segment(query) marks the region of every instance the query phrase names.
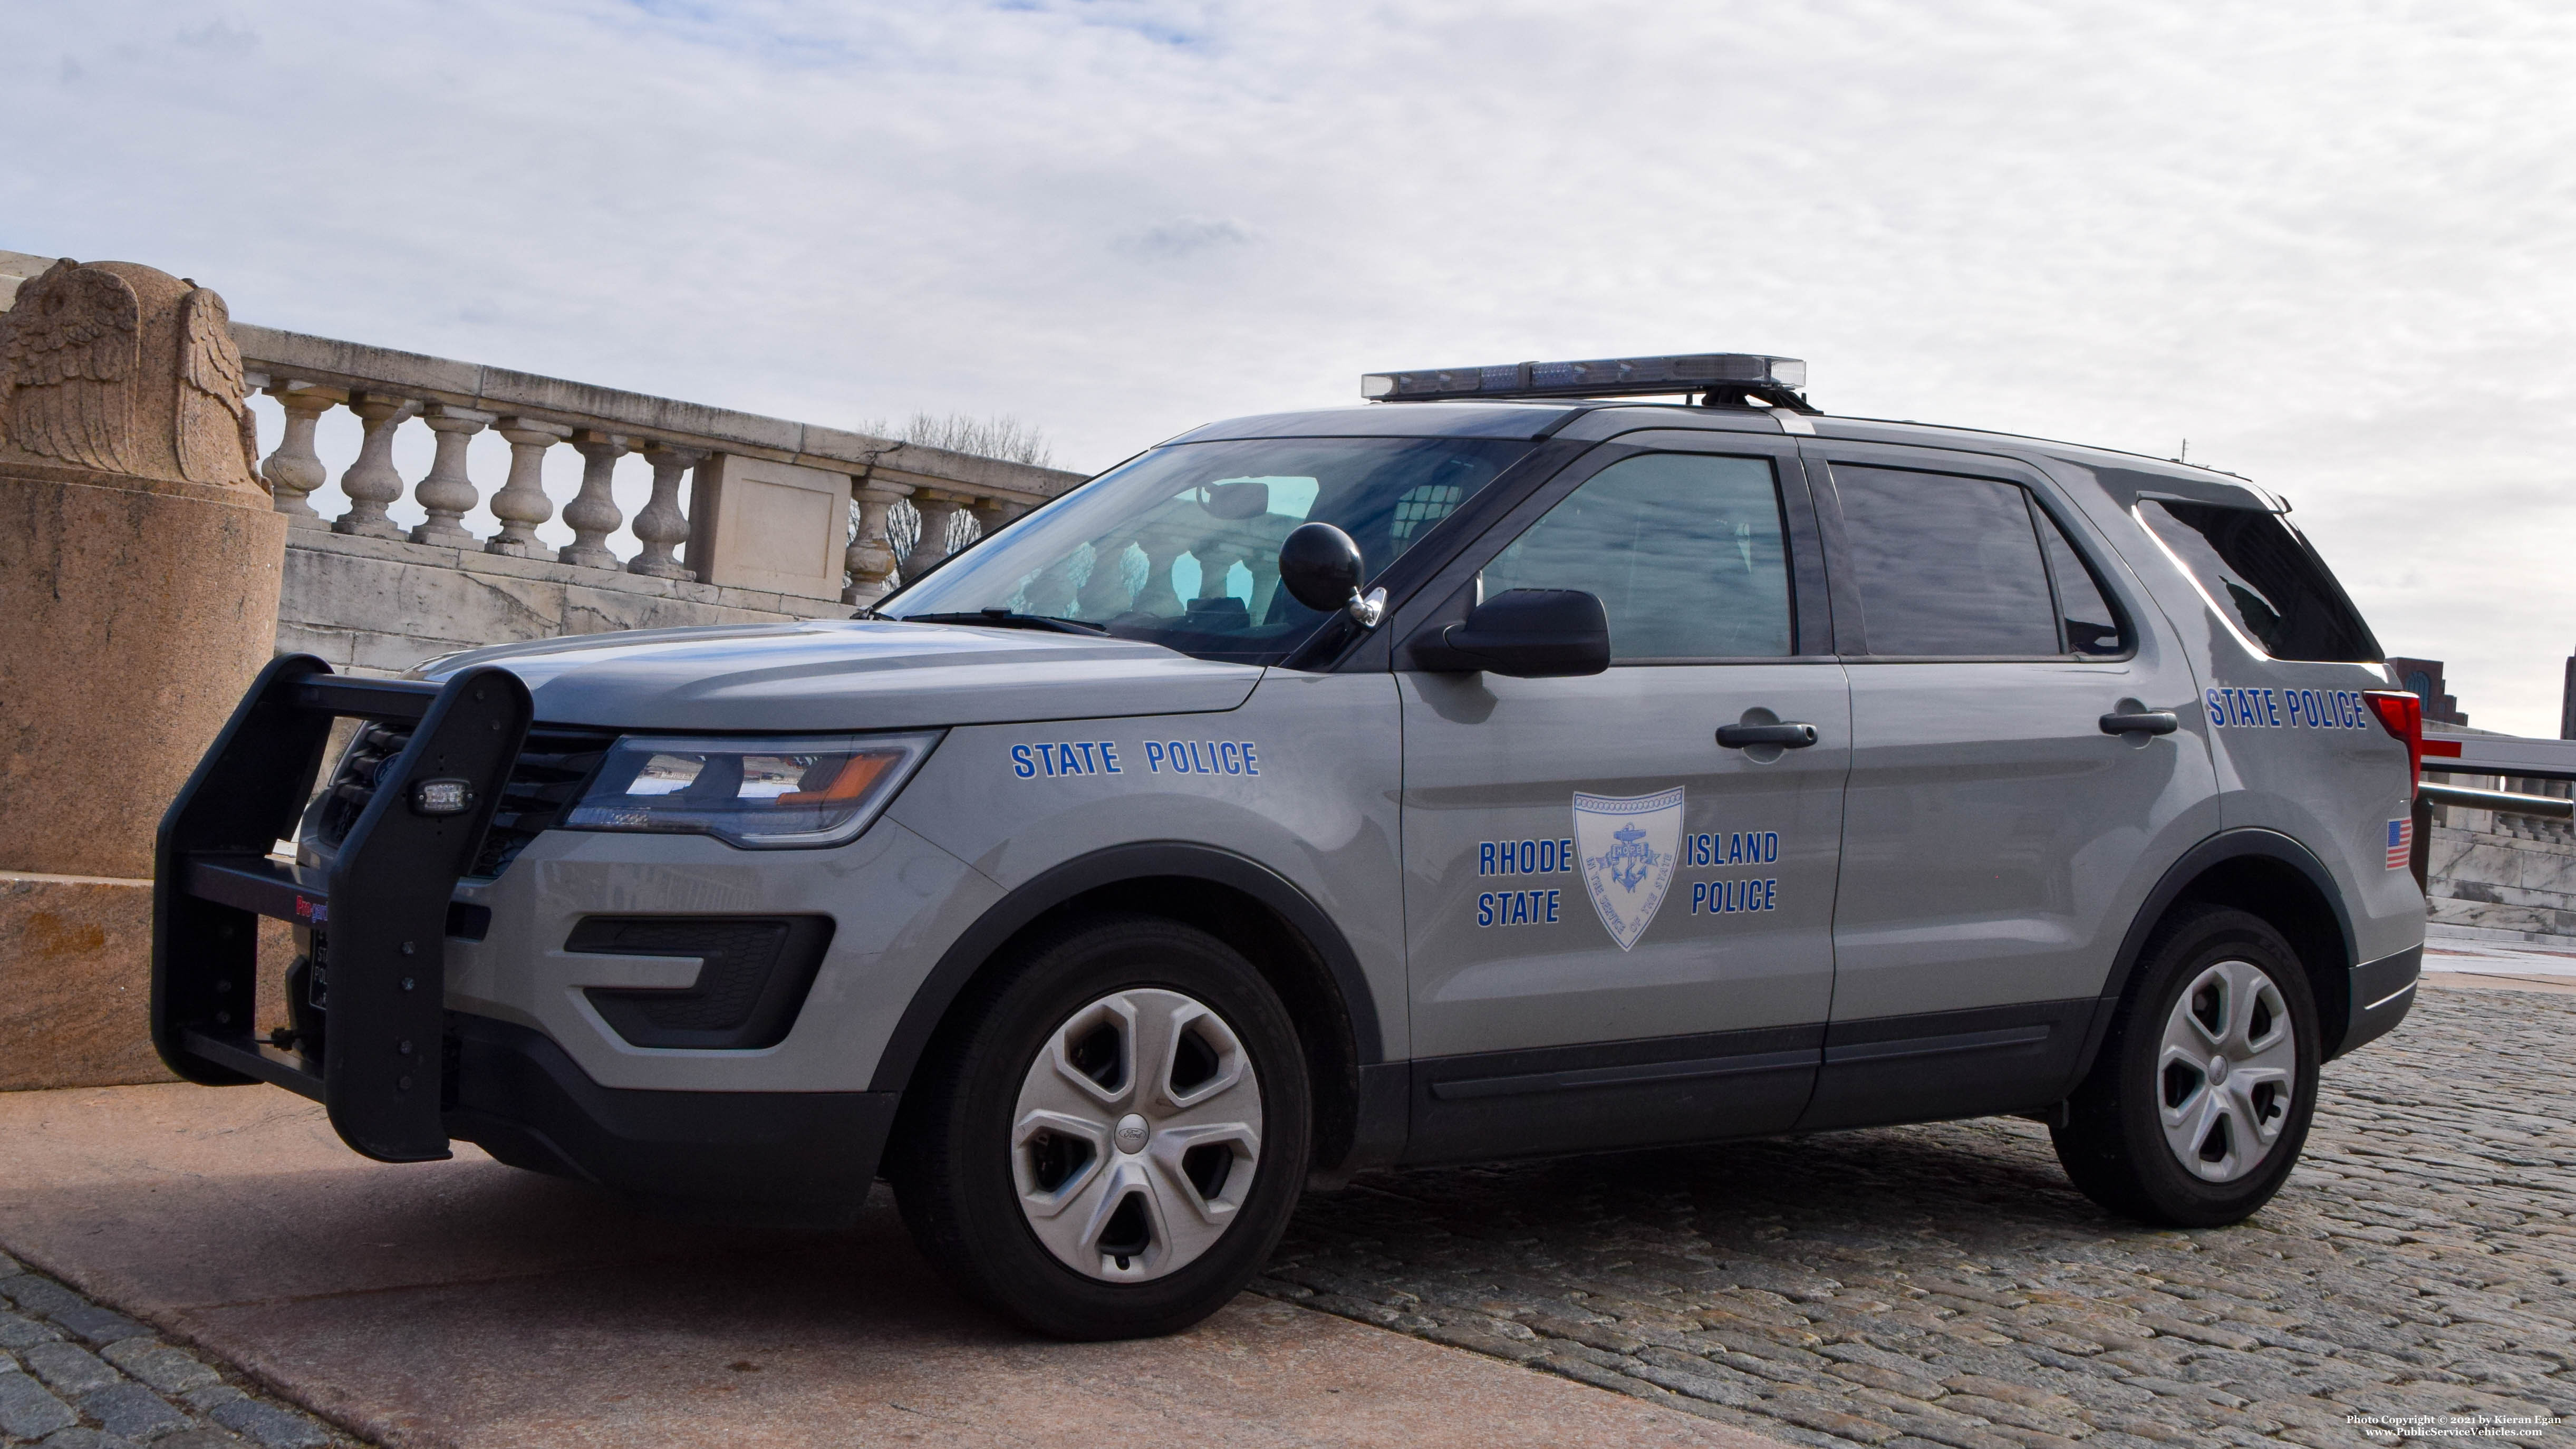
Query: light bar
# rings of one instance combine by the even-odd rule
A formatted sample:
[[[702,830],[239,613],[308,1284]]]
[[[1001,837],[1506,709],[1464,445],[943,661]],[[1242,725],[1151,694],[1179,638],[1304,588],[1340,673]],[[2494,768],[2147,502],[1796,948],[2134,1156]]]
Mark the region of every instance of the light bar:
[[[1736,392],[1779,405],[1806,408],[1797,392],[1806,382],[1807,363],[1799,359],[1761,355],[1722,353],[1562,362],[1540,362],[1364,375],[1362,396],[1375,401],[1411,401]]]

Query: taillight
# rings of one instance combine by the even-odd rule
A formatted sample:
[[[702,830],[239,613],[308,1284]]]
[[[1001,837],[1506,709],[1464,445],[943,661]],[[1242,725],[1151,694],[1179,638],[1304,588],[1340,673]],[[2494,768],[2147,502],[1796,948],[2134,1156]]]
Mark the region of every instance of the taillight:
[[[2417,694],[2404,691],[2367,691],[2363,696],[2388,734],[2405,744],[2408,751],[2410,771],[2410,787],[2420,785],[2424,743],[2422,732],[2422,700]]]

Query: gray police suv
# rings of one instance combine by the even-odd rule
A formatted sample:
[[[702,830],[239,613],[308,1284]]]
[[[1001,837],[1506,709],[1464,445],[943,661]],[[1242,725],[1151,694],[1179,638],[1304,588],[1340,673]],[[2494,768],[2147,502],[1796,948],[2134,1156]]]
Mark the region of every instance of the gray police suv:
[[[921,1246],[969,1291],[1032,1328],[1076,1338],[1166,1332],[1213,1312],[1261,1266],[1311,1175],[2011,1113],[2045,1119],[2072,1181],[2112,1212],[2167,1225],[2236,1222],[2274,1194],[2303,1147],[2322,1063],[2389,1030],[2408,1010],[2424,937],[2412,800],[2421,721],[2353,607],[2273,495],[2205,469],[1992,433],[1816,415],[1791,359],[1716,354],[1372,376],[1367,407],[1239,418],[1159,445],[982,540],[853,620],[589,636],[451,655],[402,680],[349,679],[302,655],[267,669],[162,826],[153,1016],[164,1060],[197,1083],[275,1082],[321,1101],[354,1149],[385,1161],[439,1159],[461,1138],[504,1161],[692,1210],[845,1221],[884,1174]],[[255,1037],[256,915],[295,922],[289,1025]],[[317,797],[325,735],[344,717],[364,723]]]

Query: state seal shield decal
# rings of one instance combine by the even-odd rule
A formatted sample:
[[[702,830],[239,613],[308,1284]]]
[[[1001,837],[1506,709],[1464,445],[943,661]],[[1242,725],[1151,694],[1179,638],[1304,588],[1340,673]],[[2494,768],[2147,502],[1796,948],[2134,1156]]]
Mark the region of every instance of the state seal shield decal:
[[[1684,812],[1684,790],[1678,787],[1652,795],[1633,797],[1604,797],[1577,792],[1573,797],[1573,815],[1581,866],[1588,892],[1608,932],[1624,951],[1631,950],[1658,911],[1676,866]]]

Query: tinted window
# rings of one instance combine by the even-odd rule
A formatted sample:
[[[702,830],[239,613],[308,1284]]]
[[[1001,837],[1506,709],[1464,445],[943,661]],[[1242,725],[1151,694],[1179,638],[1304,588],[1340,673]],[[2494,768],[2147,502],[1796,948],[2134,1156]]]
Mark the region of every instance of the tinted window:
[[[1484,569],[1480,581],[1484,599],[1513,588],[1582,589],[1600,596],[1609,619],[1614,661],[1782,656],[1791,653],[1790,594],[1780,504],[1771,466],[1767,460],[1656,453],[1629,459],[1603,470],[1558,504]]]
[[[1988,479],[1836,465],[1832,474],[1843,513],[1848,559],[1870,654],[1888,656],[2050,656],[2061,652],[2049,578],[2025,493],[2016,485]]]
[[[2120,622],[2094,575],[2054,521],[2043,512],[2038,513],[2039,528],[2058,595],[2066,652],[2091,656],[2114,656],[2126,653],[2127,645]]]
[[[2379,661],[2379,647],[2314,553],[2279,516],[2258,510],[2149,499],[2140,502],[2139,514],[2195,575],[2211,599],[2273,658],[2315,661]]]

